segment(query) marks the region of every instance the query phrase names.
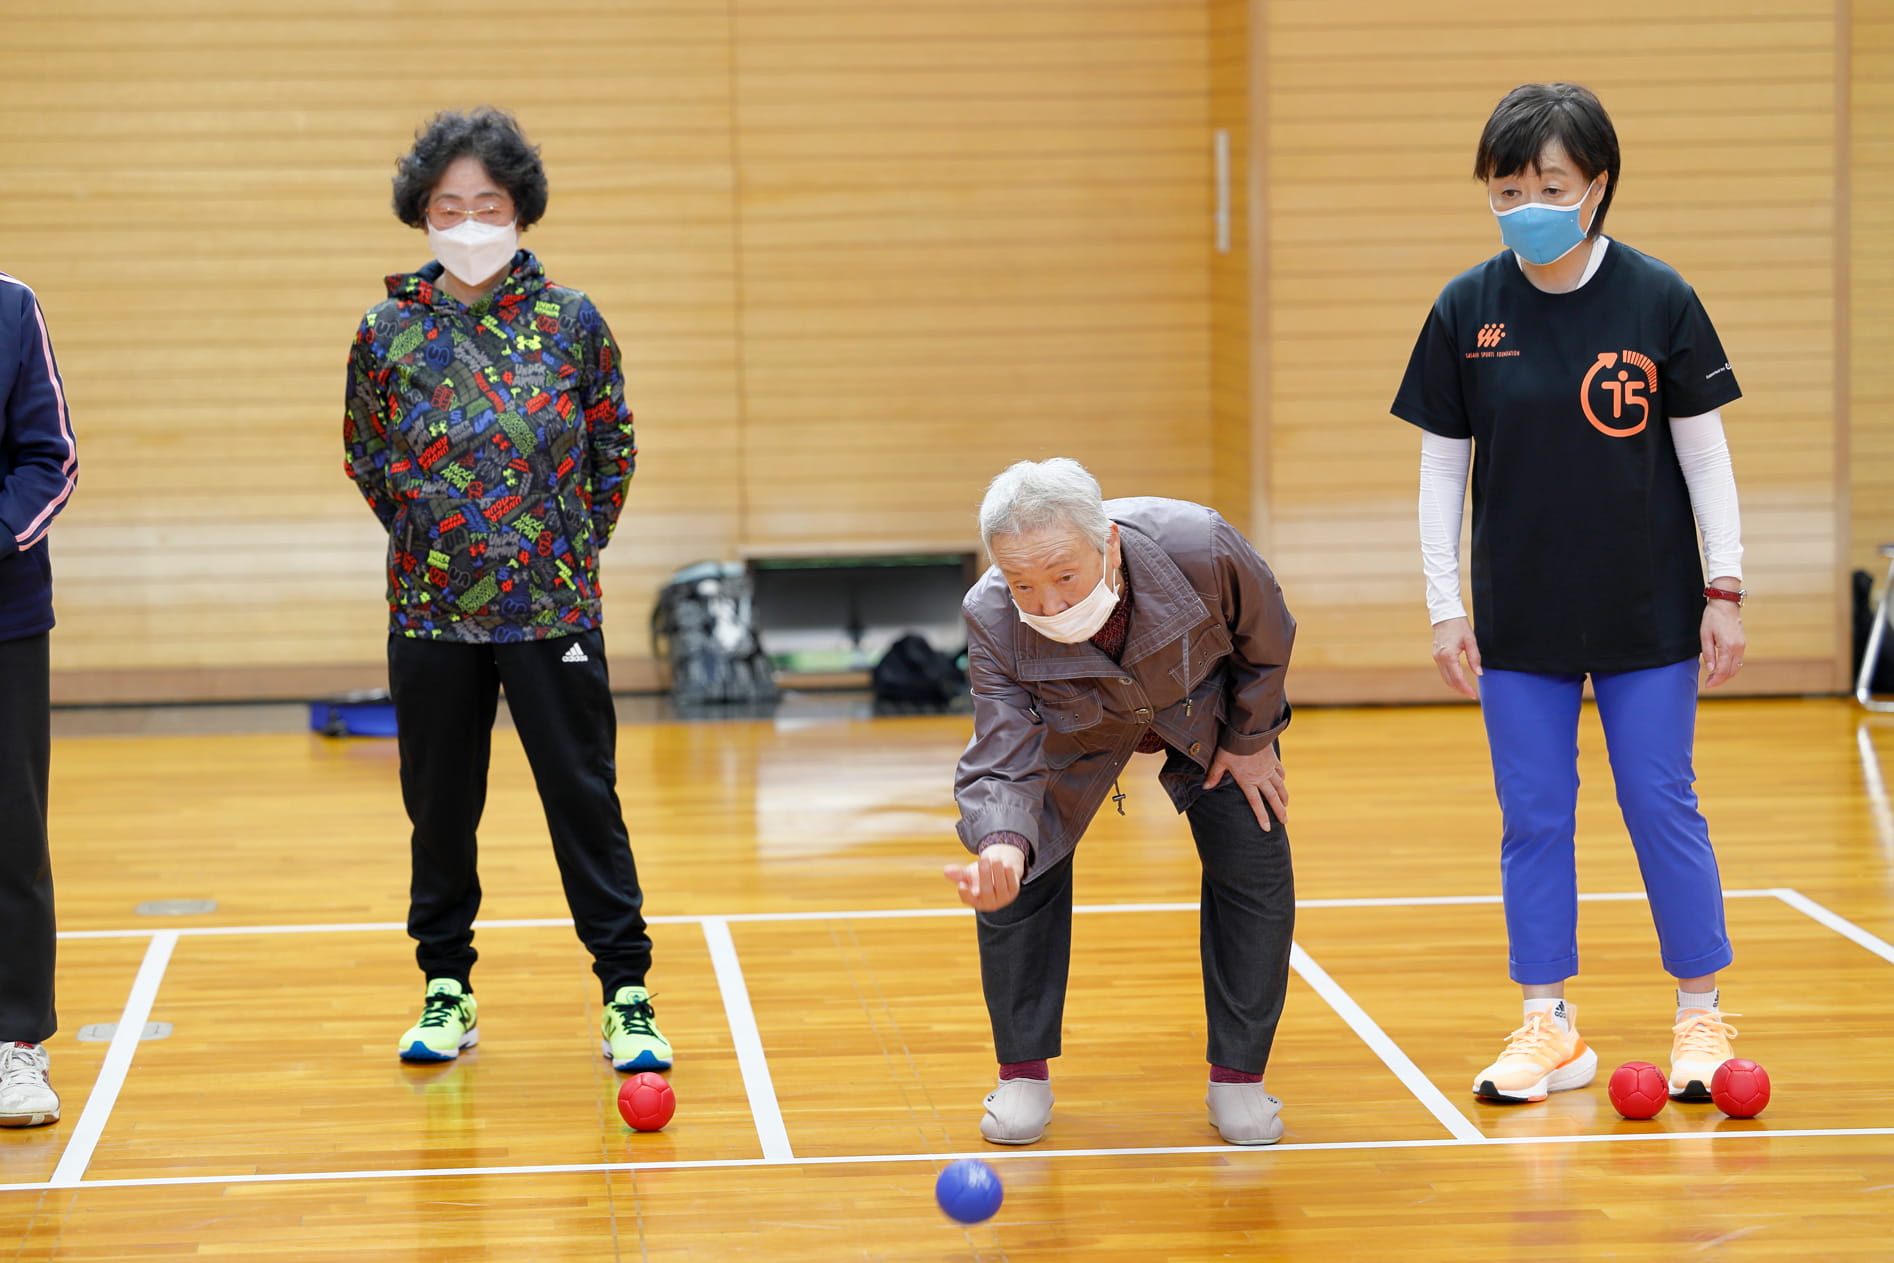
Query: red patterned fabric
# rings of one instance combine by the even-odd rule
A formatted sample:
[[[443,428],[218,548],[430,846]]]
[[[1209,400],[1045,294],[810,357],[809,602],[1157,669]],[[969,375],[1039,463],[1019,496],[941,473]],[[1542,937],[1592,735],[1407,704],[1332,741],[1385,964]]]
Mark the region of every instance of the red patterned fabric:
[[[1125,581],[1121,598],[1109,617],[1096,634],[1091,638],[1091,642],[1115,662],[1120,661],[1128,635],[1132,598],[1127,577]],[[1156,753],[1165,750],[1164,739],[1153,730],[1147,730],[1137,743],[1136,753]]]

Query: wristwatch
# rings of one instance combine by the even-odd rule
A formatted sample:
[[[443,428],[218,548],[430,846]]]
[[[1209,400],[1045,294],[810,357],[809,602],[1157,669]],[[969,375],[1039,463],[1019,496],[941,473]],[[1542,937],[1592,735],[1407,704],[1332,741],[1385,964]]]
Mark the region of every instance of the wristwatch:
[[[1739,589],[1734,592],[1714,586],[1706,586],[1703,591],[1704,598],[1733,602],[1740,607],[1745,603],[1746,589]]]

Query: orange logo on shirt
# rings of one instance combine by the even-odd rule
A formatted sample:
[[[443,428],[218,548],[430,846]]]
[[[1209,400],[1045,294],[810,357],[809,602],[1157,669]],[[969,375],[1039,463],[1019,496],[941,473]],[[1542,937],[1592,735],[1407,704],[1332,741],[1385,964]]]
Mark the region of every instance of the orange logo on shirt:
[[[1501,323],[1489,323],[1482,326],[1476,334],[1476,345],[1481,348],[1489,348],[1497,346],[1505,336],[1505,325]]]
[[[1604,434],[1615,437],[1631,437],[1645,430],[1650,413],[1649,397],[1657,392],[1658,384],[1655,364],[1650,358],[1636,351],[1626,350],[1622,352],[1600,352],[1581,385],[1581,408],[1590,424]],[[1634,407],[1638,410],[1637,422],[1630,426],[1606,424],[1593,409],[1594,389],[1609,397],[1611,421],[1621,423],[1626,420],[1628,412]],[[1625,366],[1612,375],[1606,372],[1618,366],[1621,358]],[[1632,367],[1640,371],[1642,380],[1632,376]]]

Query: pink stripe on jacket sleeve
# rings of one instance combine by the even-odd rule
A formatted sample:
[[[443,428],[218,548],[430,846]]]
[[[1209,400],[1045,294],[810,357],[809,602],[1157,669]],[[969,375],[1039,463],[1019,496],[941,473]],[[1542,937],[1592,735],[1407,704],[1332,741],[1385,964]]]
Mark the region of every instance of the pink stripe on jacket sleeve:
[[[60,488],[47,505],[15,537],[22,552],[44,539],[53,517],[72,494],[76,484],[77,452],[67,404],[53,354],[45,321],[36,299],[28,291],[39,335],[40,351],[47,378],[54,395],[59,421],[59,436],[65,447],[65,455],[60,466],[62,481]]]

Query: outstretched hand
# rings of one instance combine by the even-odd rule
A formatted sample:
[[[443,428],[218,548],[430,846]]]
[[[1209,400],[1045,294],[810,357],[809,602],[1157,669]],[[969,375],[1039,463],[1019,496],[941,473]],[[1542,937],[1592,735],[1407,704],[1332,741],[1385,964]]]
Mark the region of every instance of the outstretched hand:
[[[985,848],[976,860],[965,864],[948,864],[943,875],[955,884],[961,901],[978,911],[996,911],[1017,899],[1025,867],[1025,854],[1017,847],[1004,842]]]

